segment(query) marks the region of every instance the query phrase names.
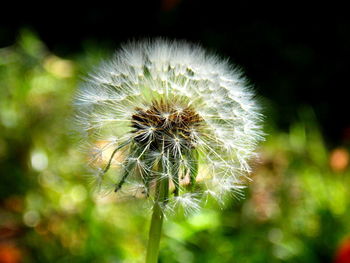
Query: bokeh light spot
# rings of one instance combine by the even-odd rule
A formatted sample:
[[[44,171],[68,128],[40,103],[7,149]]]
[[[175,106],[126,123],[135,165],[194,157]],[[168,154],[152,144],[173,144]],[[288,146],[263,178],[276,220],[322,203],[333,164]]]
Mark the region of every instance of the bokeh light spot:
[[[48,164],[48,158],[45,152],[41,151],[34,151],[31,155],[31,164],[34,170],[35,169],[37,171],[42,171],[47,168]]]
[[[33,210],[31,210],[27,212],[23,215],[23,221],[25,224],[26,225],[30,227],[34,227],[37,226],[40,221],[40,216],[38,212]]]

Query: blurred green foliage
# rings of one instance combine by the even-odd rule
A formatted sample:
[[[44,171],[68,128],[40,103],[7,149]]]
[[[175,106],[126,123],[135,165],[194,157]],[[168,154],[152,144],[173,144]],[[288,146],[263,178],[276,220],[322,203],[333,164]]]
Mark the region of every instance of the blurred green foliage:
[[[68,60],[56,56],[48,51],[43,43],[31,32],[23,31],[16,45],[0,49],[0,250],[0,262],[143,262],[150,216],[150,211],[144,208],[141,200],[116,200],[113,195],[96,195],[85,176],[90,172],[86,166],[86,159],[79,151],[71,131],[71,101],[81,73],[97,64],[100,57],[107,55],[111,51],[102,51],[95,47],[89,47],[81,54]],[[187,216],[177,215],[165,222],[160,261],[168,263],[177,262],[241,262],[331,262],[340,241],[350,234],[349,153],[344,147],[330,151],[326,147],[312,110],[300,108],[300,121],[290,125],[289,133],[278,131],[273,124],[273,120],[267,117],[268,137],[260,148],[261,158],[255,165],[255,170],[244,200],[233,200],[222,208],[210,203],[200,213]]]

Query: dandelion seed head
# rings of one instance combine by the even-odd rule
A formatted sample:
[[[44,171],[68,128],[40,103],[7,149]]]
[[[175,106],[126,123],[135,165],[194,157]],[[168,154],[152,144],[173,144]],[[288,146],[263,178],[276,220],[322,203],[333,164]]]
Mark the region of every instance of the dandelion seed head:
[[[198,211],[201,196],[210,195],[221,201],[227,193],[239,193],[242,188],[242,179],[251,171],[249,160],[255,156],[255,148],[262,139],[261,122],[262,115],[249,86],[241,71],[232,66],[229,62],[207,52],[199,46],[181,42],[157,39],[153,41],[131,42],[122,47],[111,60],[105,62],[82,83],[77,92],[74,103],[76,110],[76,124],[90,155],[90,163],[99,168],[98,185],[108,178],[108,185],[113,184],[117,193],[154,198],[157,184],[164,179],[169,183],[169,192],[167,196],[167,207],[183,206],[185,211]],[[97,141],[105,141],[106,145],[102,147],[98,146]],[[106,161],[105,155],[109,156]]]

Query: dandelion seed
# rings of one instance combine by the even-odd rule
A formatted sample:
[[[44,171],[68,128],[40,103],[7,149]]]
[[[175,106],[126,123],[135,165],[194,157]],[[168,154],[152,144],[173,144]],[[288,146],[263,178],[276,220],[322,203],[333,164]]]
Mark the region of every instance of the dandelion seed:
[[[178,209],[184,213],[186,215],[194,213],[200,210],[200,201],[198,198],[197,194],[193,193],[185,193],[185,194],[175,197],[171,206],[168,206],[171,211],[171,212],[176,210],[177,209]]]

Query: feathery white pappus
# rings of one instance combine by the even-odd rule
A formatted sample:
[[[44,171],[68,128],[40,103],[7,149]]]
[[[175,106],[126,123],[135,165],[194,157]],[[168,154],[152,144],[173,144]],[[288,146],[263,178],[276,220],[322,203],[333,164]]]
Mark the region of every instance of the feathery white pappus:
[[[158,200],[159,185],[165,181],[163,192],[164,206],[173,208],[179,205],[189,212],[198,209],[200,200],[209,195],[217,199],[221,202],[228,193],[239,193],[250,170],[248,161],[256,155],[254,151],[258,142],[264,138],[261,129],[261,114],[255,101],[254,96],[241,72],[226,61],[204,51],[201,47],[184,42],[170,41],[158,39],[153,41],[131,42],[123,46],[112,59],[104,63],[82,83],[75,97],[76,117],[78,128],[89,154],[90,165],[96,169],[96,183],[103,188],[110,186],[118,193],[138,197],[149,197],[154,201]]]

